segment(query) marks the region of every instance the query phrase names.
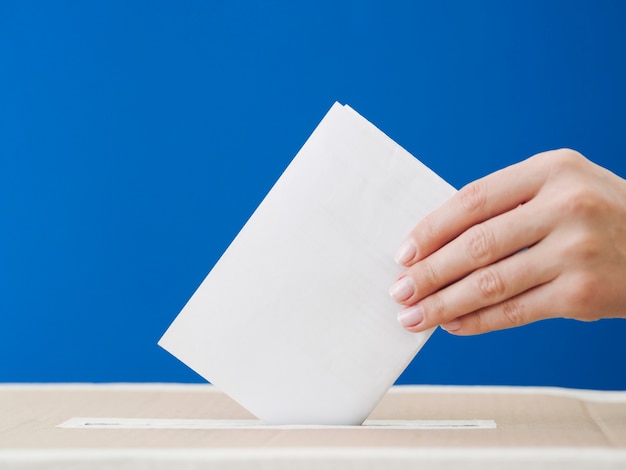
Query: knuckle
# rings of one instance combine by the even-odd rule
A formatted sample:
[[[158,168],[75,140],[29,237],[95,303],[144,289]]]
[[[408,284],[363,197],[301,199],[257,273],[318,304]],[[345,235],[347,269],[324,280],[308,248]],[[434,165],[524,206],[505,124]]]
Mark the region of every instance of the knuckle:
[[[470,212],[476,212],[483,209],[487,200],[487,194],[486,187],[483,181],[479,180],[466,185],[459,191],[458,196],[461,204],[464,209]]]
[[[518,326],[522,325],[526,323],[526,316],[521,303],[516,299],[510,299],[501,303],[500,308],[502,314],[508,323],[514,326]]]
[[[430,288],[434,286],[438,286],[441,282],[441,278],[438,270],[432,262],[427,262],[423,264],[421,276],[421,282]]]
[[[477,289],[484,300],[493,301],[504,296],[506,292],[506,286],[500,273],[495,268],[486,268],[477,273],[476,283]]]
[[[578,168],[587,160],[583,155],[576,151],[568,148],[562,148],[557,150],[552,151],[541,154],[551,168],[557,172]]]
[[[566,259],[580,263],[583,265],[592,261],[602,255],[602,251],[604,246],[604,242],[591,232],[586,230],[583,230],[566,238],[563,242],[563,251]]]
[[[422,306],[424,310],[424,314],[425,322],[435,325],[443,323],[446,319],[445,312],[446,314],[446,308],[444,300],[441,295],[432,295],[426,299],[422,302]]]
[[[569,284],[570,288],[566,303],[567,304],[566,313],[569,312],[569,317],[575,312],[592,308],[602,288],[601,283],[596,275],[590,272],[581,272],[572,278]]]
[[[608,207],[608,203],[594,187],[587,184],[577,184],[569,187],[557,200],[557,210],[564,216],[570,218],[582,219],[584,220],[598,215],[607,211]]]
[[[433,217],[429,214],[423,218],[419,226],[420,232],[419,239],[438,240],[440,237],[441,231],[439,225],[435,221]]]
[[[468,254],[475,260],[479,262],[489,260],[493,258],[495,247],[495,238],[493,232],[487,228],[484,224],[480,224],[473,227],[467,231],[465,239],[465,248]]]
[[[601,256],[607,245],[607,240],[611,236],[605,229],[604,221],[608,218],[602,213],[605,209],[610,212],[602,203],[594,200],[594,195],[587,198],[571,198],[560,205],[561,223],[563,227],[559,249],[562,258],[571,262],[589,261]]]

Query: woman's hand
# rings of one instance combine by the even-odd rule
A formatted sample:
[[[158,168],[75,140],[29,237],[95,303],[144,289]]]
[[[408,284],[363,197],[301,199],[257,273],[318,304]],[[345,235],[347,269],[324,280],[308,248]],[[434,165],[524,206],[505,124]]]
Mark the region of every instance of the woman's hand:
[[[410,331],[417,332],[439,325],[453,334],[468,335],[512,327],[551,317],[567,317],[582,320],[626,316],[626,181],[605,169],[594,164],[575,151],[563,149],[542,153],[469,184],[438,209],[423,219],[413,230],[397,252],[396,261],[407,268],[390,290],[392,297],[405,307],[398,315],[400,323]]]

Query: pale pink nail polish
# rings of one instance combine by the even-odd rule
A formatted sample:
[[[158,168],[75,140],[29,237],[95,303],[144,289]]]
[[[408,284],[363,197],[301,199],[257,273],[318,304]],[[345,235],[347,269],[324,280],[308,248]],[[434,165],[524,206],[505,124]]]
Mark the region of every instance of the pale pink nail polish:
[[[416,306],[409,307],[399,312],[398,316],[398,320],[401,325],[406,328],[416,326],[420,324],[423,320],[423,308],[419,305],[414,305]]]
[[[392,286],[389,291],[390,296],[397,302],[401,302],[406,300],[410,298],[413,294],[415,289],[413,281],[409,276],[405,276],[396,281]]]
[[[459,330],[461,327],[461,321],[457,319],[456,319],[441,325],[442,329],[452,332]]]
[[[416,254],[416,245],[412,239],[406,239],[402,244],[396,253],[394,259],[397,264],[403,265],[415,258]]]

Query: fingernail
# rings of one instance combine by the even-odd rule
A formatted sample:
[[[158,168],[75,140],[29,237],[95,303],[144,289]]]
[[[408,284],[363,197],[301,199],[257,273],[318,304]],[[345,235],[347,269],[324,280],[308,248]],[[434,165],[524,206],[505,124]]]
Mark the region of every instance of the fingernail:
[[[416,255],[416,246],[412,239],[406,239],[402,244],[396,253],[394,259],[397,264],[403,265],[407,263],[413,259]]]
[[[461,321],[457,319],[456,319],[442,325],[441,326],[444,330],[453,332],[459,330],[461,327]]]
[[[420,324],[423,320],[423,308],[419,305],[414,305],[416,306],[409,307],[399,312],[398,316],[398,320],[401,325],[406,328],[416,326]]]
[[[408,299],[413,295],[414,291],[414,284],[412,279],[408,276],[404,276],[393,284],[389,291],[390,296],[397,302],[401,302]]]

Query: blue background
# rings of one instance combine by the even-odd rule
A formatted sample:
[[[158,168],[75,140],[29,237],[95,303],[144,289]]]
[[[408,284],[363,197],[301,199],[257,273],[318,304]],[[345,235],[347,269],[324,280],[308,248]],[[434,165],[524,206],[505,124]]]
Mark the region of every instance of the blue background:
[[[624,178],[626,167],[626,1],[343,2],[318,0],[308,3],[190,1],[2,2],[0,11],[0,381],[200,381],[199,377],[156,345],[159,338],[334,101],[348,103],[456,187],[543,150],[571,146]],[[584,323],[553,319],[518,329],[459,339],[439,330],[399,380],[403,383],[551,385],[626,389],[626,321],[618,320]]]

